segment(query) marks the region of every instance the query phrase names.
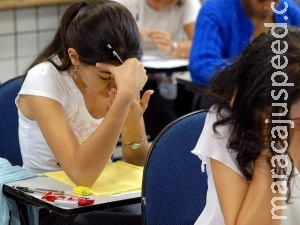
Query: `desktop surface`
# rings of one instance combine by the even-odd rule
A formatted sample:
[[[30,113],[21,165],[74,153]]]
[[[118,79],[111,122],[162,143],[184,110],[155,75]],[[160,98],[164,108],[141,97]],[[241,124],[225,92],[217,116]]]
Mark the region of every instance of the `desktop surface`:
[[[32,193],[24,192],[13,187],[18,186],[33,188],[40,188],[50,190],[57,190],[64,191],[65,194],[74,195],[72,191],[73,187],[70,186],[51,178],[47,177],[35,177],[33,178],[7,183],[3,185],[3,193],[8,197],[15,200],[17,203],[19,202],[23,204],[32,204],[46,208],[53,211],[53,212],[65,215],[77,214],[99,210],[131,204],[140,203],[141,201],[141,192],[140,190],[117,194],[113,195],[103,196],[97,196],[91,195],[85,197],[96,199],[92,205],[84,206],[77,206],[74,208],[68,208],[57,206],[52,202],[42,199],[43,193],[36,192]]]

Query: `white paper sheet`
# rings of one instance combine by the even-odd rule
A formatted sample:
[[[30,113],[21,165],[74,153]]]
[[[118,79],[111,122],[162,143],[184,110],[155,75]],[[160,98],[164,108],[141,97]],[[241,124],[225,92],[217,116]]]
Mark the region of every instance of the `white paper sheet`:
[[[168,58],[160,58],[156,56],[143,55],[142,62],[145,68],[158,69],[168,69],[181,67],[188,66],[188,59],[184,59]]]

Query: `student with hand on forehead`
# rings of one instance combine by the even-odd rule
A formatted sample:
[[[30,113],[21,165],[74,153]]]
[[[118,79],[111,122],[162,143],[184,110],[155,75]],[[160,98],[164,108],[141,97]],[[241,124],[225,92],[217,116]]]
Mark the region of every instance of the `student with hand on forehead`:
[[[143,115],[148,105],[152,90],[146,90],[141,97],[140,92],[143,88],[147,80],[146,72],[141,62],[142,51],[139,39],[139,32],[135,21],[130,12],[122,5],[114,1],[101,1],[85,1],[73,4],[65,11],[53,40],[49,44],[37,57],[29,68],[24,82],[16,100],[19,114],[19,138],[24,168],[37,173],[41,173],[49,171],[63,170],[76,185],[92,187],[94,183],[110,160],[120,136],[122,140],[123,157],[126,162],[141,166],[144,164],[149,148],[144,124]],[[51,212],[48,221],[53,223]]]

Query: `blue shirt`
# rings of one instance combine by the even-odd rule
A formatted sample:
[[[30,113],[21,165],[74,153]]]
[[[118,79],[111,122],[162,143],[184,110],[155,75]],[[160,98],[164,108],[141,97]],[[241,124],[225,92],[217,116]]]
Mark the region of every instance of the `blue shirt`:
[[[220,66],[224,66],[225,61],[226,62],[232,57],[240,53],[250,41],[253,33],[254,27],[242,7],[240,0],[207,0],[203,5],[197,18],[194,37],[189,60],[189,68],[193,82],[204,85],[208,85],[212,76]],[[289,5],[285,13],[281,14],[274,13],[274,17],[275,23],[285,23],[289,25],[300,26],[300,9],[292,0],[281,0],[276,8],[279,12],[285,8],[285,2]]]

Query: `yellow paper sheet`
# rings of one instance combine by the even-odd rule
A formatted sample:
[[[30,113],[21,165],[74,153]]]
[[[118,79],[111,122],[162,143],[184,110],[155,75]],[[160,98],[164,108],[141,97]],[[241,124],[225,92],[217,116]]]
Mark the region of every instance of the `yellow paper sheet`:
[[[143,168],[127,163],[120,161],[116,161],[118,162],[108,163],[104,170],[100,176],[94,184],[92,188],[92,194],[96,196],[105,195],[110,195],[122,193],[141,189],[142,182]],[[48,172],[44,174],[49,177],[50,177],[73,187],[77,187],[69,178],[64,171],[57,171],[55,172]]]

